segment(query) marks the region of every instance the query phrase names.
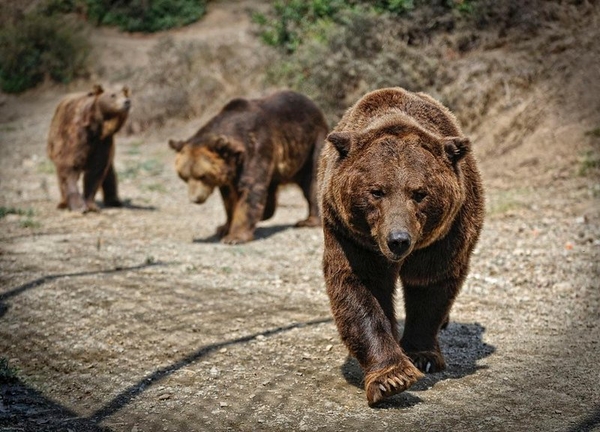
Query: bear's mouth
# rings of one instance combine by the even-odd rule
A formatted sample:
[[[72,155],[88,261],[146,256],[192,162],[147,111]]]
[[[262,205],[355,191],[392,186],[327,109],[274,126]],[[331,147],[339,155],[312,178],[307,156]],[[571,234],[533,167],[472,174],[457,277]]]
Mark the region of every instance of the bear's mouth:
[[[188,196],[190,201],[195,204],[203,204],[208,198],[211,194],[214,188],[206,185],[199,181],[192,179],[188,180]]]
[[[384,256],[389,260],[395,262],[399,262],[403,260],[410,254],[410,250],[402,254],[396,254],[388,250],[382,250]]]

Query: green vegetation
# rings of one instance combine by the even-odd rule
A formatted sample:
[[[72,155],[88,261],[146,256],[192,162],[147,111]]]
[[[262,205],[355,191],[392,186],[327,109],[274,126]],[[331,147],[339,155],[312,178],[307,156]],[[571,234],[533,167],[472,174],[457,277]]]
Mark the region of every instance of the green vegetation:
[[[152,183],[144,187],[149,191],[153,192],[157,192],[163,194],[167,192],[167,190],[164,184],[160,183]]]
[[[17,369],[13,367],[9,366],[8,359],[1,357],[0,360],[0,384],[5,384],[17,381]]]
[[[589,136],[596,137],[600,137],[600,127],[598,127],[586,132],[586,135]]]
[[[341,11],[352,7],[344,1],[338,0],[278,0],[274,2],[271,14],[254,13],[253,19],[261,28],[260,34],[263,41],[269,45],[283,48],[288,52],[294,52],[303,40],[309,35],[318,38],[321,33],[318,27],[325,27],[337,18]]]
[[[37,221],[36,221],[31,217],[27,217],[23,219],[22,219],[19,224],[21,228],[40,228],[41,224]]]
[[[64,16],[50,15],[35,11],[26,15],[17,23],[8,23],[0,29],[0,88],[4,91],[10,93],[17,93],[33,87],[47,78],[63,83],[68,83],[78,76],[85,75],[89,48],[87,40],[80,27],[75,24]]]
[[[597,127],[586,132],[585,135],[591,137],[593,146],[591,149],[589,149],[581,154],[579,159],[578,176],[586,176],[595,171],[600,170],[600,147],[598,147],[598,142],[597,138],[600,138],[600,127]]]
[[[267,80],[274,85],[291,88],[312,97],[327,114],[331,122],[337,121],[346,107],[360,95],[375,88],[397,86],[416,91],[435,91],[452,80],[450,74],[442,74],[440,64],[443,60],[443,52],[435,52],[430,43],[431,37],[437,33],[454,31],[457,26],[468,23],[471,29],[480,16],[491,17],[496,8],[490,0],[356,0],[350,1],[328,0],[276,0],[267,12],[253,14],[253,21],[258,24],[259,34],[264,43],[277,49],[281,59],[272,63],[267,72]],[[466,32],[468,43],[456,44],[455,51],[465,51],[476,45]],[[496,22],[490,18],[486,22]]]
[[[379,15],[386,14],[397,16],[401,16],[421,7],[432,7],[437,4],[442,10],[456,10],[463,13],[470,13],[474,11],[474,3],[478,0],[445,0],[438,2],[423,0],[378,0],[374,1],[362,0],[347,1],[339,0],[278,0],[273,3],[271,11],[267,14],[255,13],[252,20],[260,26],[260,35],[263,41],[269,45],[282,48],[289,53],[294,52],[302,43],[317,39],[326,39],[325,31],[330,27],[335,24],[344,26],[347,22],[343,17],[348,14],[362,14],[371,12]]]
[[[27,210],[11,207],[0,207],[0,219],[10,214],[25,216],[19,221],[19,225],[23,228],[38,228],[42,225],[34,219],[34,213],[33,209],[25,209]]]
[[[587,176],[591,172],[600,169],[600,154],[592,150],[587,150],[589,151],[584,152],[580,158],[580,162],[578,172],[578,176]]]
[[[491,216],[496,215],[501,215],[511,211],[519,209],[523,207],[523,197],[527,195],[528,192],[524,190],[508,190],[504,191],[500,191],[487,197],[486,213]]]
[[[0,219],[5,217],[6,215],[13,214],[25,216],[29,218],[33,217],[34,214],[33,209],[29,209],[25,210],[13,207],[0,207]]]
[[[204,15],[206,10],[206,1],[200,0],[133,0],[125,1],[103,0],[85,0],[88,17],[99,25],[107,25],[116,26],[125,31],[134,32],[155,32],[186,25],[196,21]]]
[[[74,78],[88,75],[88,59],[90,52],[90,44],[81,24],[81,18],[85,17],[99,25],[116,26],[125,31],[154,32],[182,26],[196,21],[205,14],[207,0],[46,0],[40,2],[34,9],[24,14],[22,10],[14,15],[20,18],[12,20],[6,17],[0,21],[0,90],[9,93],[19,93],[34,87],[47,79],[60,83],[70,83]]]
[[[51,160],[47,159],[42,159],[37,165],[37,172],[44,174],[54,174],[56,171],[54,163]]]
[[[147,175],[152,176],[159,175],[162,171],[164,167],[162,163],[155,159],[149,159],[142,161],[137,161],[131,164],[127,164],[126,168],[122,171],[118,171],[118,176],[123,179],[132,179],[137,178],[139,174],[143,172]]]

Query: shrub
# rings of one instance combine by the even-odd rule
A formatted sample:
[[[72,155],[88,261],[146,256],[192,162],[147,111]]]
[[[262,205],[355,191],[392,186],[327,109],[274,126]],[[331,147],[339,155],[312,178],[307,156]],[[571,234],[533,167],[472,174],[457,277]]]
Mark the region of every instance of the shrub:
[[[8,360],[4,357],[0,357],[0,384],[6,384],[18,381],[17,372],[16,368],[10,366]]]
[[[273,63],[267,75],[272,82],[288,86],[312,97],[329,116],[328,120],[333,123],[337,121],[345,109],[365,92],[380,87],[401,86],[411,90],[422,90],[433,83],[438,64],[435,59],[429,58],[422,49],[410,46],[394,32],[397,27],[396,20],[380,14],[373,10],[355,9],[342,12],[338,18],[342,24],[333,26],[324,33],[324,41],[310,40],[298,47],[294,54],[282,56],[282,61]]]
[[[296,50],[305,36],[311,33],[313,37],[319,37],[317,29],[325,23],[335,20],[340,11],[350,8],[344,1],[338,0],[276,0],[273,5],[271,12],[267,14],[255,13],[252,20],[260,26],[260,35],[263,41],[269,45],[282,48],[290,53]]]
[[[35,86],[47,77],[57,82],[68,83],[76,77],[86,73],[86,64],[89,51],[89,45],[80,27],[76,26],[64,16],[48,16],[38,13],[32,13],[24,16],[20,22],[8,24],[0,30],[0,87],[3,91],[11,93],[18,93]]]
[[[114,25],[125,31],[134,32],[155,32],[189,24],[196,21],[204,15],[207,1],[200,0],[86,0],[88,17],[100,25]]]

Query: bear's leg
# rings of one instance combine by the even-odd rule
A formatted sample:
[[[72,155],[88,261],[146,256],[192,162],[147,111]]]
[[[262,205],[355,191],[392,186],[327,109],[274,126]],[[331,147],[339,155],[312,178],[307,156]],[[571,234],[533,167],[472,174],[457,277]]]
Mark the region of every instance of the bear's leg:
[[[61,198],[57,207],[59,209],[64,209],[68,208],[68,195],[67,178],[61,170],[57,168],[57,175]]]
[[[297,182],[301,189],[308,204],[309,214],[307,218],[296,223],[296,227],[315,227],[321,224],[320,219],[317,195],[317,179],[315,166],[315,162],[313,160],[314,154],[306,163],[298,175]]]
[[[417,368],[426,373],[440,371],[445,369],[445,362],[438,343],[438,334],[441,328],[447,323],[451,307],[461,283],[454,281],[434,286],[412,286],[408,284],[403,284],[406,316],[404,331],[401,341],[401,346]]]
[[[85,171],[83,179],[84,187],[84,197],[86,209],[85,211],[90,211],[95,212],[100,210],[94,201],[95,196],[103,181],[103,172],[100,173],[96,170],[91,170],[89,171]]]
[[[114,165],[110,163],[108,170],[102,183],[103,197],[103,202],[106,207],[121,207],[122,203],[118,197],[118,186],[116,173],[114,169]]]
[[[68,208],[72,211],[85,211],[85,203],[79,191],[78,184],[80,173],[77,171],[72,169],[58,168],[57,171],[61,192],[61,201],[58,206],[58,208]]]
[[[238,244],[247,242],[253,239],[257,223],[259,222],[263,215],[267,199],[267,186],[260,183],[255,183],[246,187],[238,194],[239,198],[234,206],[231,222],[228,234],[221,239],[222,242],[228,244]]]
[[[385,398],[405,390],[423,376],[401,349],[398,340],[393,297],[397,276],[397,267],[391,266],[382,258],[359,252],[347,243],[343,246],[326,233],[325,240],[324,271],[327,289],[335,322],[342,339],[352,355],[357,359],[365,373],[365,390],[369,405],[373,406]]]
[[[87,211],[99,211],[98,207],[95,203],[95,197],[98,191],[103,184],[108,172],[112,166],[114,154],[114,144],[113,137],[111,136],[93,142],[92,151],[88,157],[88,161],[84,170],[84,177],[83,181],[84,187],[84,192],[83,194],[87,209]],[[110,192],[116,193],[116,176],[114,182],[115,190]],[[111,185],[109,184],[109,190]]]
[[[274,214],[276,209],[277,199],[277,195],[278,183],[271,183],[268,188],[267,199],[263,215],[261,220],[267,220],[271,218]]]
[[[218,226],[216,233],[219,238],[222,238],[228,234],[233,216],[235,205],[238,199],[235,189],[229,186],[223,186],[219,188],[223,202],[226,213],[227,220],[226,220],[225,224]]]

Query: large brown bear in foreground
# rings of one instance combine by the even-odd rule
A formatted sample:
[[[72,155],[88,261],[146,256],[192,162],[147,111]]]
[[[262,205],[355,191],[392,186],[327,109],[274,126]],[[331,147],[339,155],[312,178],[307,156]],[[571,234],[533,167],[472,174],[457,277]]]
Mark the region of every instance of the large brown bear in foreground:
[[[50,128],[47,146],[47,154],[56,167],[61,196],[58,207],[85,212],[98,210],[94,200],[99,187],[103,189],[104,206],[121,206],[117,191],[117,179],[113,164],[115,148],[113,135],[122,127],[127,118],[131,104],[127,86],[119,92],[105,92],[101,86],[95,85],[91,92],[70,94],[64,97],[57,106]],[[80,194],[77,183],[83,172],[83,196]]]
[[[327,137],[319,167],[319,195],[324,231],[324,275],[333,314],[341,338],[364,371],[366,396],[370,406],[391,395],[405,390],[422,377],[422,372],[434,372],[446,368],[437,337],[439,331],[448,321],[450,309],[468,272],[469,260],[483,224],[484,204],[482,185],[468,138],[464,137],[452,113],[428,95],[409,92],[400,88],[387,88],[368,93],[347,111],[333,132]],[[404,333],[400,338],[394,307],[394,294],[399,275],[404,292],[405,320]]]
[[[178,174],[188,185],[188,193],[190,201],[200,204],[205,202],[215,188],[219,188],[225,206],[227,222],[216,230],[223,243],[234,244],[252,241],[257,222],[270,218],[275,212],[278,185],[291,182],[300,186],[308,203],[309,215],[307,219],[298,222],[296,226],[318,226],[320,222],[316,193],[316,173],[320,151],[328,130],[325,118],[319,108],[307,97],[291,91],[282,91],[262,99],[233,99],[192,137],[184,141],[169,141],[170,147],[177,151],[175,166]]]

